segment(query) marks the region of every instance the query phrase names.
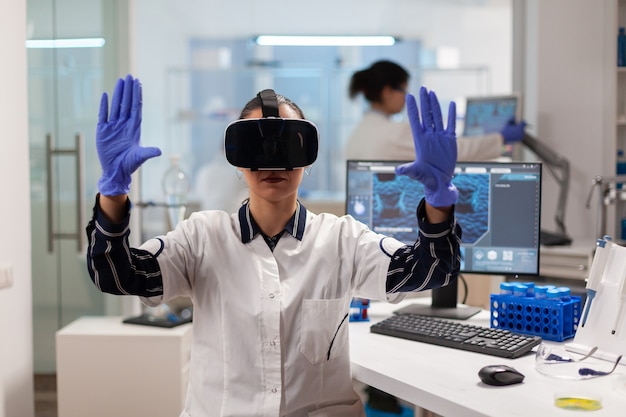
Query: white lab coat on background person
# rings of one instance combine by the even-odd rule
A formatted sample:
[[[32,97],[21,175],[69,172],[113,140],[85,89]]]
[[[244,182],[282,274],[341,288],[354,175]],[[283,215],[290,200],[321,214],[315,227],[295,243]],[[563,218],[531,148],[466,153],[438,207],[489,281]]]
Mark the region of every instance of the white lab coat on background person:
[[[390,116],[376,110],[368,110],[350,136],[344,150],[344,159],[356,159],[365,160],[369,159],[388,160],[412,160],[415,153],[412,134],[409,123],[396,121]],[[501,133],[495,133],[474,137],[457,137],[457,161],[482,161],[495,159],[501,156],[504,142]]]
[[[410,75],[406,69],[393,61],[381,60],[360,71],[356,71],[351,77],[348,93],[352,100],[361,94],[370,106],[352,133],[344,148],[344,159],[354,159],[411,160],[414,156],[413,137],[409,123],[393,120],[394,116],[401,113],[405,107],[405,102]],[[523,137],[524,123],[512,122],[500,132],[472,137],[457,137],[457,161],[479,161],[492,160],[502,156],[503,145],[520,141]]]

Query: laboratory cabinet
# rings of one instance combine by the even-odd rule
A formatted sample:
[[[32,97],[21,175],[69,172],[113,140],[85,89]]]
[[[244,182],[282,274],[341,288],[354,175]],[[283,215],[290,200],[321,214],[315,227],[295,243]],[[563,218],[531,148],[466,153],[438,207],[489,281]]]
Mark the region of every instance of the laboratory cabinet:
[[[56,356],[58,404],[58,417],[97,417],[130,416],[170,417],[179,415],[183,407],[188,378],[192,330],[191,323],[169,328],[122,323],[123,318],[118,316],[83,316],[56,332]]]
[[[593,257],[595,242],[591,239],[586,240],[582,239],[574,242],[568,246],[542,246],[540,254],[540,276],[547,278],[551,280],[558,279],[568,279],[580,281],[584,281],[588,276]]]

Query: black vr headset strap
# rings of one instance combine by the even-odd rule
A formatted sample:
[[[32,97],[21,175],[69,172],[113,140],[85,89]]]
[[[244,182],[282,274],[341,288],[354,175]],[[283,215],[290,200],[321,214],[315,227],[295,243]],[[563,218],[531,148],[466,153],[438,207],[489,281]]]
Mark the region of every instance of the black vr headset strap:
[[[267,89],[258,93],[257,96],[261,101],[262,106],[263,118],[272,117],[279,118],[278,102],[275,91],[271,89]]]

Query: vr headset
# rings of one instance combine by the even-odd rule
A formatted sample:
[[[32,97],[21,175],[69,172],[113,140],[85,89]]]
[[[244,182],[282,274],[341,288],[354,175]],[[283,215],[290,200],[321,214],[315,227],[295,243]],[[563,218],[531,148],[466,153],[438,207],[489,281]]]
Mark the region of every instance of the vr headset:
[[[237,167],[253,170],[291,170],[308,166],[316,160],[318,151],[318,132],[315,124],[303,119],[284,119],[279,116],[278,105],[276,94],[272,89],[260,91],[257,96],[261,100],[263,117],[254,119],[240,119],[229,124],[225,131],[225,154],[229,163]]]

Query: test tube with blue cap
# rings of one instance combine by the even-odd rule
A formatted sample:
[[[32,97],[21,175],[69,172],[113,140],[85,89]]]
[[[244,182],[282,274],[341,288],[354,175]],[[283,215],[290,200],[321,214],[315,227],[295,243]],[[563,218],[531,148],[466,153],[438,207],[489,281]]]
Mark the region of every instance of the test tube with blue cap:
[[[500,283],[500,294],[507,295],[513,295],[513,288],[515,284],[510,282],[504,282]]]
[[[610,246],[612,238],[606,234],[603,239],[597,239],[596,244],[596,250],[593,259],[589,275],[587,279],[586,287],[587,293],[587,300],[585,306],[581,327],[585,325],[593,300],[597,293],[603,276],[610,250]]]
[[[556,288],[551,288],[546,291],[546,299],[550,301],[571,301],[571,290],[567,287],[554,287]]]
[[[513,287],[513,295],[519,297],[526,297],[528,289],[526,285],[519,283],[520,284],[515,284]]]
[[[514,296],[523,297],[534,297],[534,286],[535,288],[534,282],[520,282],[512,285],[511,289]],[[502,290],[502,285],[501,288]]]
[[[534,297],[535,295],[535,283],[533,282],[526,282],[522,284],[526,287],[526,296],[529,297]]]
[[[536,286],[534,287],[535,293],[535,298],[540,299],[546,299],[547,297],[547,291],[550,289],[557,288],[553,285],[539,285],[541,286]]]

